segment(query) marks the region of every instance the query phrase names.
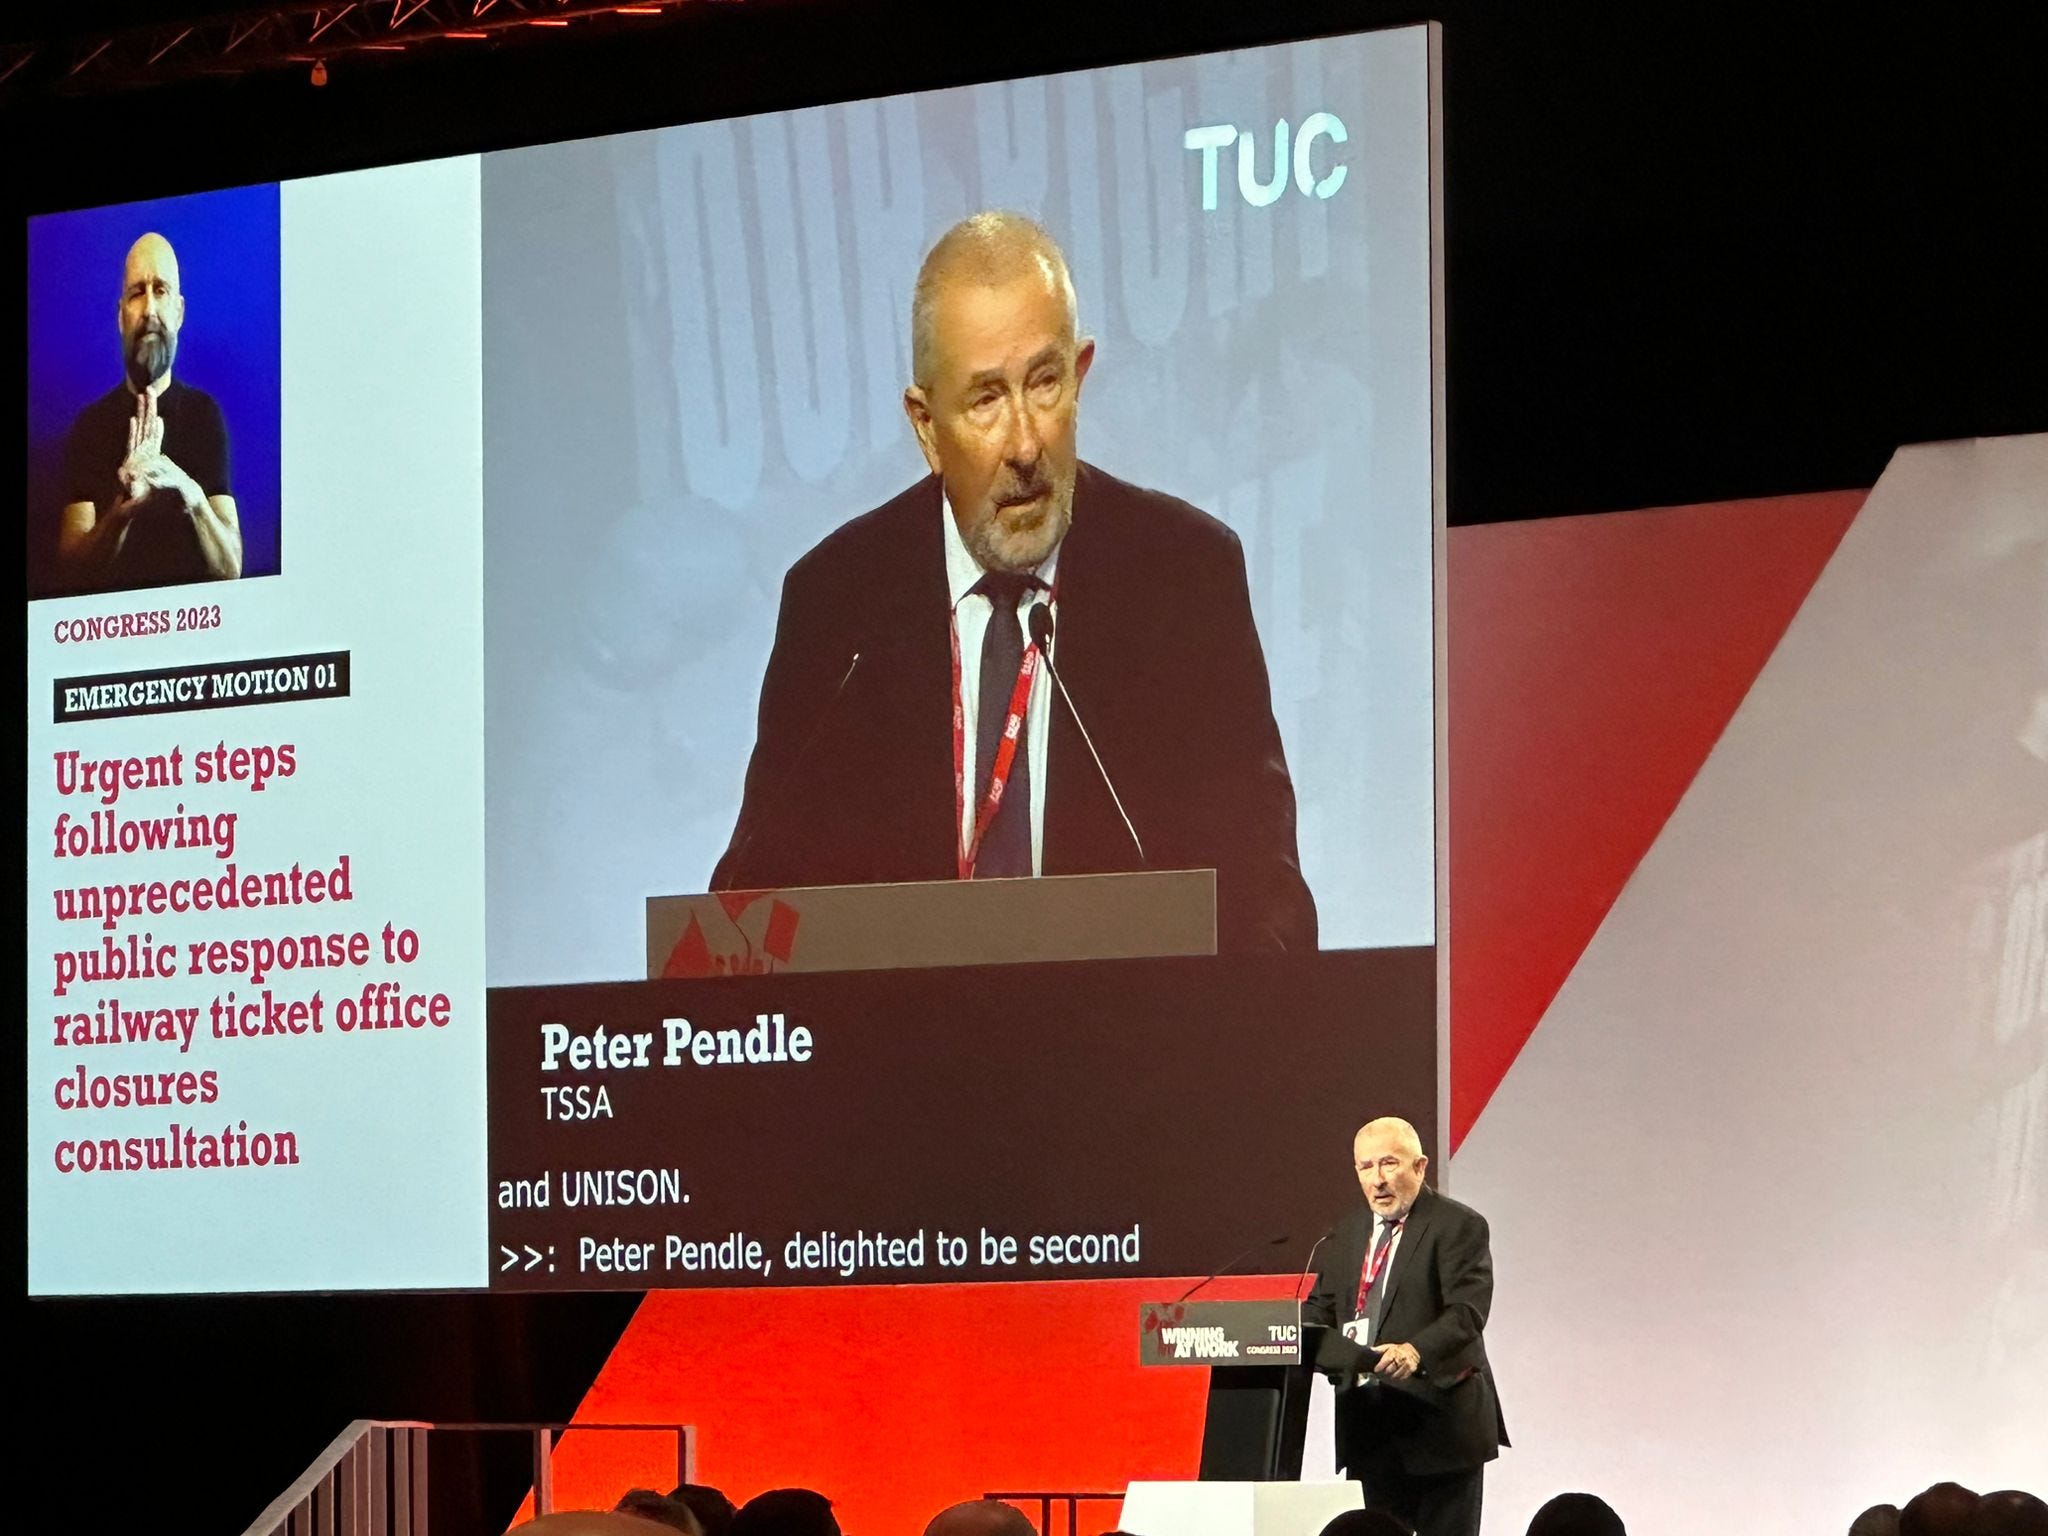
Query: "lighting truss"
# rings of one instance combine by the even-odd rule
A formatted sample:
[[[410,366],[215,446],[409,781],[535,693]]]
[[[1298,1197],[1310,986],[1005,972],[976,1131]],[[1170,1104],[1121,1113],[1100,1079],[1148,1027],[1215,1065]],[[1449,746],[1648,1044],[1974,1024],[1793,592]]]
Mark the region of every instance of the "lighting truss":
[[[91,33],[51,42],[0,44],[0,95],[39,89],[62,94],[87,94],[136,89],[205,77],[227,77],[328,63],[344,56],[423,55],[517,38],[536,41],[581,31],[639,25],[712,0],[331,0],[327,3],[280,3],[191,20]]]

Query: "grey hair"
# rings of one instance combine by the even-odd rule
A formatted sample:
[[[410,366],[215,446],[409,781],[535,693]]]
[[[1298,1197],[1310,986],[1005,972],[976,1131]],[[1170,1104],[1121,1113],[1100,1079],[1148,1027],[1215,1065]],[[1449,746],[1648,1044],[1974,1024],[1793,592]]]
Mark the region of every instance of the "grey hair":
[[[962,280],[990,287],[1034,271],[1054,284],[1065,305],[1070,334],[1079,337],[1077,299],[1064,253],[1043,226],[1024,215],[1004,210],[986,210],[968,216],[946,230],[931,248],[920,267],[913,292],[911,315],[912,379],[919,387],[930,388],[937,359],[934,313],[938,292],[946,282]]]
[[[1424,1154],[1418,1134],[1412,1124],[1404,1119],[1389,1116],[1374,1119],[1361,1126],[1357,1135],[1362,1136],[1368,1133],[1391,1135],[1399,1147],[1410,1157],[1418,1157]]]

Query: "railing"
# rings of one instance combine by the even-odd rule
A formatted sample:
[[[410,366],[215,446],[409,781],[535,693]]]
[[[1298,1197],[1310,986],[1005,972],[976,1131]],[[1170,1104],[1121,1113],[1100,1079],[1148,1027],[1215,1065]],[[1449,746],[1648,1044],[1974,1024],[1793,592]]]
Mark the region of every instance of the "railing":
[[[292,1485],[282,1492],[248,1528],[243,1536],[427,1536],[427,1472],[426,1439],[430,1425],[415,1422],[358,1420],[351,1422]]]
[[[1078,1507],[1081,1502],[1120,1502],[1124,1496],[1119,1493],[1066,1491],[1023,1491],[1019,1492],[991,1492],[984,1494],[984,1498],[1016,1504],[1035,1502],[1039,1505],[1038,1528],[1041,1536],[1052,1536],[1053,1505],[1057,1502],[1065,1504],[1066,1522],[1066,1536],[1078,1536]]]
[[[675,1434],[677,1484],[695,1481],[696,1437],[692,1427],[672,1424],[500,1422],[496,1423],[357,1420],[350,1423],[291,1486],[284,1490],[247,1529],[243,1536],[429,1536],[427,1447],[429,1433],[519,1433],[532,1438],[535,1514],[549,1513],[553,1505],[553,1453],[560,1436],[568,1430]]]

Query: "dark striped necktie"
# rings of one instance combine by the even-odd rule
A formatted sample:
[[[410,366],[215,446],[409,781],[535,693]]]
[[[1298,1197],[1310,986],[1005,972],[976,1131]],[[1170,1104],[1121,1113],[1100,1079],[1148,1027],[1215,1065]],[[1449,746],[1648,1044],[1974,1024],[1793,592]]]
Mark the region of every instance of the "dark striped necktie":
[[[1009,707],[1023,659],[1025,645],[1017,608],[1025,592],[1042,584],[1028,573],[988,572],[973,589],[989,600],[991,611],[980,657],[976,771],[981,790],[975,801],[976,812],[987,796]],[[1022,727],[1000,806],[985,833],[973,867],[976,879],[1032,875],[1031,853],[1029,731]]]

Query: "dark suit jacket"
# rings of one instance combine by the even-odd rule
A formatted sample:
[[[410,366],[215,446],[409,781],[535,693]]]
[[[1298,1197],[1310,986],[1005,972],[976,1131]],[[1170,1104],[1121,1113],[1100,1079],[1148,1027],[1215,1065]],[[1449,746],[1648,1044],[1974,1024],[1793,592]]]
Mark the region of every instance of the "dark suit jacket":
[[[1297,859],[1294,796],[1275,722],[1238,539],[1226,525],[1182,501],[1129,485],[1085,464],[1078,466],[1073,523],[1060,549],[1054,659],[1146,849],[1142,863],[1062,698],[1053,696],[1042,864],[1047,875],[1197,867],[1217,870],[1219,949],[1315,948],[1317,917]],[[939,480],[933,476],[832,532],[787,573],[739,821],[710,883],[718,890],[956,878],[957,844],[951,726],[950,615]]]
[[[1495,1458],[1508,1440],[1483,1342],[1493,1283],[1487,1222],[1477,1212],[1424,1186],[1413,1206],[1383,1283],[1387,1286],[1377,1342],[1413,1344],[1421,1356],[1421,1372],[1407,1382],[1353,1385],[1350,1371],[1340,1381],[1336,1405],[1337,1463],[1353,1473],[1392,1454],[1402,1470],[1414,1476],[1468,1469]],[[1303,1313],[1304,1322],[1334,1328],[1357,1317],[1355,1304],[1372,1232],[1372,1212],[1363,1204],[1342,1220],[1325,1243],[1317,1282]],[[1336,1357],[1326,1353],[1319,1362],[1330,1366]]]

